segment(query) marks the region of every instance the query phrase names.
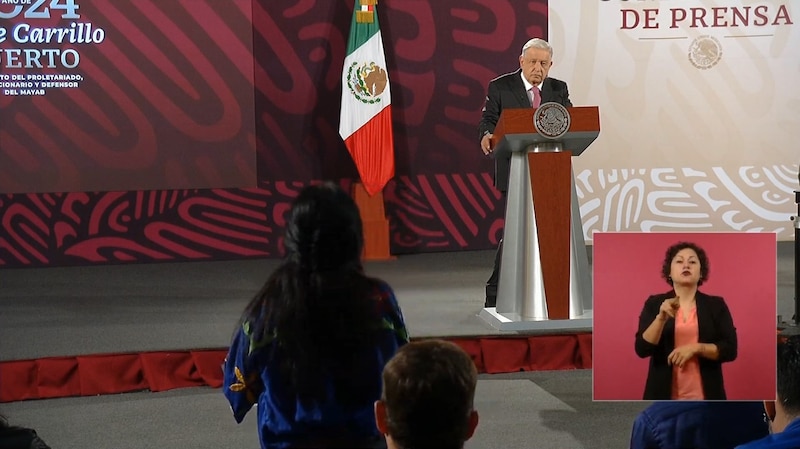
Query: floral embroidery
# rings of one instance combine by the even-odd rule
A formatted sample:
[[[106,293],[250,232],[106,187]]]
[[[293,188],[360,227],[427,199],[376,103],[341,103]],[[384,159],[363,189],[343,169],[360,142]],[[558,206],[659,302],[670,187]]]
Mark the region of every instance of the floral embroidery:
[[[230,384],[229,389],[234,392],[245,392],[247,400],[250,404],[255,402],[255,395],[251,388],[247,385],[248,381],[246,381],[241,371],[238,367],[234,367],[234,374],[238,382]],[[249,381],[251,382],[255,379],[256,375],[251,375]]]
[[[250,322],[244,322],[242,326],[243,332],[248,338],[249,342],[248,355],[252,354],[255,351],[266,346],[274,340],[276,339],[276,334],[274,330],[269,335],[265,335],[262,340],[258,340],[258,336],[253,333]]]
[[[241,392],[247,388],[244,378],[239,368],[235,366],[234,371],[235,377],[237,378],[238,382],[230,385],[229,390],[236,392]]]
[[[387,318],[383,318],[382,323],[382,328],[395,332],[398,337],[404,342],[408,342],[409,340],[408,332],[406,327],[402,325],[397,326],[391,321]]]

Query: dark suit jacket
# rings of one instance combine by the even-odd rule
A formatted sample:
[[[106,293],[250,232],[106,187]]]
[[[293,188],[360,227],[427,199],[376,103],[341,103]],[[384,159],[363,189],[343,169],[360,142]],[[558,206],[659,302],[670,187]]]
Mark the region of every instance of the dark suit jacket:
[[[481,120],[479,124],[479,140],[483,137],[486,132],[493,133],[498,120],[503,109],[508,108],[530,108],[531,104],[524,84],[521,78],[521,69],[514,72],[503,75],[490,81]],[[541,103],[556,102],[566,107],[572,106],[569,96],[567,83],[553,78],[546,78],[543,82],[541,90]],[[510,153],[502,156],[495,156],[495,186],[501,191],[507,190],[509,172],[510,168]]]
[[[765,437],[769,434],[769,428],[763,418],[764,411],[762,402],[738,402],[734,401],[720,402],[696,401],[660,401],[652,404],[638,415],[634,422],[631,436],[630,449],[658,449],[681,448],[712,449],[731,449],[745,443]]]
[[[722,297],[706,295],[697,290],[696,297],[696,308],[699,332],[699,343],[714,343],[719,348],[719,360],[715,361],[699,357],[700,372],[705,399],[710,400],[726,399],[722,371],[722,363],[734,360],[737,356],[737,335],[730,312]],[[650,296],[646,301],[639,318],[639,325],[635,341],[635,351],[640,358],[650,357],[649,369],[643,399],[648,400],[671,400],[672,366],[668,364],[667,358],[674,348],[674,337],[675,325],[674,319],[669,319],[665,324],[659,344],[654,345],[644,340],[642,335],[658,314],[661,303],[666,299],[673,298],[676,294],[672,291],[664,294]]]
[[[4,449],[50,449],[37,435],[34,430],[15,426],[7,427],[3,427],[0,424],[0,446]]]

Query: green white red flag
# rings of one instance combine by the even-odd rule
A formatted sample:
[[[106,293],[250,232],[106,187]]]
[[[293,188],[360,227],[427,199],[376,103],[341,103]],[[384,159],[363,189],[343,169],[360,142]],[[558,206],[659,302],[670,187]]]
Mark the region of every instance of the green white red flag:
[[[355,4],[342,76],[342,95],[339,132],[357,168],[366,191],[371,195],[380,192],[386,184],[394,175],[394,153],[390,87],[382,39],[376,11],[377,0],[355,0]]]

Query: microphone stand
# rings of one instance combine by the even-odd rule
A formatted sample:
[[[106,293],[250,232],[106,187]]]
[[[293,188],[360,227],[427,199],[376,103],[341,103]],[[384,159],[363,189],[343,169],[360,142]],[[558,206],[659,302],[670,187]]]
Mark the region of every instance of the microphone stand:
[[[795,237],[794,244],[794,251],[795,255],[794,262],[794,284],[795,288],[794,299],[794,314],[792,318],[792,322],[782,329],[780,335],[786,337],[800,334],[800,191],[795,191],[795,201],[798,207],[798,215],[790,217],[794,224]],[[800,173],[798,177],[800,179]],[[781,325],[784,323],[778,323]]]

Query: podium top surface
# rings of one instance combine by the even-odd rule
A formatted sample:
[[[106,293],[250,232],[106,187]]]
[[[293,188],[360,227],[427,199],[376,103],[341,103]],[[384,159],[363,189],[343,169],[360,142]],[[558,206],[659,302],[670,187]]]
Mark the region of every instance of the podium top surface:
[[[503,110],[494,131],[493,144],[496,154],[500,155],[510,152],[525,151],[527,147],[533,144],[552,142],[560,142],[564,150],[570,150],[574,156],[579,156],[597,137],[600,131],[599,110],[597,106],[567,107],[570,117],[570,127],[565,135],[555,140],[539,135],[533,122],[536,109],[531,108],[509,109]]]

